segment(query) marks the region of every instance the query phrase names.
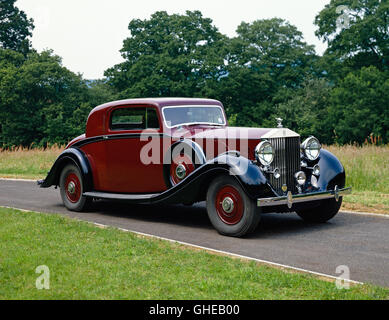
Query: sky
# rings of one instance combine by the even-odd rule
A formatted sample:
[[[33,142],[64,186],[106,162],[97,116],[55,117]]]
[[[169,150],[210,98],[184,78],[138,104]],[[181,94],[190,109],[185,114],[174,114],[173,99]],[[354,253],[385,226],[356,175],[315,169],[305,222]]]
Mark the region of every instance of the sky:
[[[319,12],[331,0],[246,0],[232,1],[210,0],[144,0],[138,1],[122,0],[17,0],[16,5],[34,20],[35,27],[32,39],[33,47],[39,51],[50,49],[63,58],[63,65],[72,71],[81,74],[87,79],[95,79],[102,78],[105,70],[114,65],[123,61],[119,51],[122,47],[123,40],[131,35],[127,26],[132,19],[149,19],[152,13],[163,10],[171,14],[175,13],[184,14],[186,10],[200,10],[204,17],[211,18],[220,32],[230,37],[236,36],[236,28],[242,21],[251,22],[260,19],[266,19],[277,17],[287,20],[302,32],[307,43],[314,45],[318,54],[322,54],[327,47],[314,34],[316,27],[313,22]]]

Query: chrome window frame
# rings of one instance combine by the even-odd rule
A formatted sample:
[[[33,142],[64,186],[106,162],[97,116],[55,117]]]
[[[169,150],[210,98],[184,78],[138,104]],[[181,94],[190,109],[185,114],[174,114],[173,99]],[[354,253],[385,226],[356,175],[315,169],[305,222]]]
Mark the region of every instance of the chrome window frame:
[[[197,124],[201,125],[226,126],[227,124],[226,116],[222,107],[218,105],[180,105],[176,106],[171,106],[163,107],[162,110],[162,116],[165,126],[170,129],[187,125],[195,125]],[[223,124],[218,123],[206,122],[193,122],[183,123],[172,126],[168,125],[168,123],[166,120],[164,111],[167,109],[180,108],[206,108],[212,107],[210,108],[219,108],[223,116]]]

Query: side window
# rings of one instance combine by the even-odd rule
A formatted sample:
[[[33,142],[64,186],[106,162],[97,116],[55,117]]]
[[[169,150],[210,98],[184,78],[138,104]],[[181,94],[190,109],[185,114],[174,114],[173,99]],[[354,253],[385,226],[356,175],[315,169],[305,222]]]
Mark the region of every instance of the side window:
[[[137,108],[123,108],[117,109],[112,112],[110,124],[110,128],[113,130],[143,130],[148,128],[159,129],[159,122],[157,113],[154,108]]]
[[[154,108],[147,108],[147,119],[146,117],[147,123],[146,128],[151,129],[159,129],[159,121],[158,117],[157,112]]]

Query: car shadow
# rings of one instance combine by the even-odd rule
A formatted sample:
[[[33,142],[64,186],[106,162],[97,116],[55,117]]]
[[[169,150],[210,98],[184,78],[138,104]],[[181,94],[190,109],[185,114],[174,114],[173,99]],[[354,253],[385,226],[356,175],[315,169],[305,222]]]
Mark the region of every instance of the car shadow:
[[[93,206],[90,212],[99,213],[115,217],[135,219],[139,221],[172,224],[195,228],[214,229],[210,222],[205,207],[197,205],[190,206],[180,205],[150,205],[128,204],[119,202],[103,201],[97,201]]]
[[[246,237],[247,239],[268,238],[283,238],[310,233],[321,232],[335,228],[339,226],[334,220],[330,221],[326,223],[310,223],[303,220],[295,213],[268,213],[262,215],[261,222],[256,230],[251,234]]]
[[[99,213],[113,217],[134,219],[138,221],[168,224],[176,225],[186,227],[211,230],[214,229],[208,217],[205,202],[191,206],[179,205],[150,205],[128,204],[120,202],[105,201],[101,200],[94,203],[90,213]],[[335,228],[338,226],[335,220],[321,224],[317,224],[305,222],[294,213],[288,213],[284,214],[276,213],[267,213],[262,215],[260,224],[256,230],[251,234],[243,238],[247,239],[270,238],[278,237],[276,238],[289,237],[297,234],[317,232]]]

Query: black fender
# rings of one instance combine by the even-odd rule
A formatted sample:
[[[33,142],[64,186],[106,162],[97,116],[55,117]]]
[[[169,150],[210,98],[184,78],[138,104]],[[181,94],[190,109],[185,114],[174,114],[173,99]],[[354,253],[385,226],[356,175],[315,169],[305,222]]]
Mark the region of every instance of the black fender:
[[[172,204],[177,203],[193,203],[205,200],[207,191],[210,184],[215,178],[221,175],[231,175],[235,177],[249,197],[256,199],[262,197],[274,196],[274,192],[268,182],[261,169],[250,160],[237,154],[226,153],[218,156],[214,159],[207,162],[194,171],[180,183],[152,199],[153,203],[163,202]]]
[[[340,188],[345,188],[345,183],[346,175],[344,167],[336,156],[327,150],[322,149],[320,154],[320,158],[318,163],[320,167],[320,175],[318,179],[318,184],[321,191],[329,190],[333,190],[336,185]]]
[[[41,188],[48,188],[52,186],[58,186],[61,172],[65,165],[72,163],[76,165],[79,169],[81,173],[83,179],[84,187],[84,192],[91,191],[93,190],[93,179],[91,167],[89,162],[84,152],[77,148],[70,148],[63,151],[56,160],[54,164],[48,174],[45,180],[38,182]]]
[[[166,152],[163,159],[163,175],[166,186],[169,188],[172,186],[170,179],[170,166],[172,162],[172,155],[174,151],[179,152],[183,151],[192,159],[194,159],[193,163],[196,169],[206,163],[206,158],[203,150],[197,143],[192,140],[188,139],[182,139],[172,144]]]

